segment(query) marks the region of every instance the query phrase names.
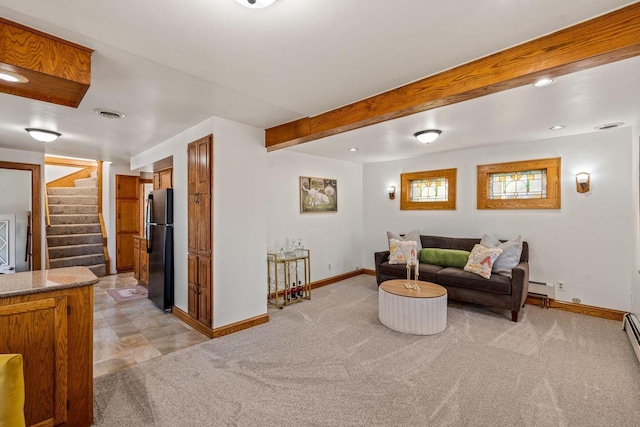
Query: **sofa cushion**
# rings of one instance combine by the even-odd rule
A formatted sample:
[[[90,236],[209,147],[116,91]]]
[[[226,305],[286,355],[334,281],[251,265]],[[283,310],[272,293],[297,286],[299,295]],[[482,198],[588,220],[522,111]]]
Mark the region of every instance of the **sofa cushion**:
[[[420,235],[419,230],[414,230],[402,236],[396,233],[388,231],[387,233],[387,237],[389,241],[389,247],[391,251],[391,239],[395,239],[401,241],[412,241],[416,242],[417,248],[416,250],[418,251],[422,248]]]
[[[402,241],[395,239],[390,239],[390,249],[389,264],[405,264],[409,263],[412,265],[414,264],[417,253],[417,245],[415,241]]]
[[[468,251],[448,249],[434,248],[423,248],[419,253],[420,262],[422,263],[448,267],[464,268],[467,262],[470,252]]]
[[[492,267],[495,261],[502,252],[502,250],[498,248],[487,248],[477,243],[473,248],[466,264],[464,267],[465,271],[477,274],[487,279],[491,278]]]
[[[495,261],[492,268],[492,272],[511,277],[511,271],[520,261],[523,245],[521,236],[519,235],[514,239],[504,242],[502,242],[490,234],[484,234],[480,242],[480,245],[490,248],[497,248],[502,249],[502,253]]]
[[[378,270],[381,275],[392,276],[399,278],[406,278],[406,266],[403,264],[389,264],[389,262],[384,262],[378,266]],[[437,272],[443,269],[445,267],[420,263],[419,268],[419,279],[424,281],[435,282]]]
[[[509,295],[512,293],[511,288],[511,279],[507,277],[499,275],[493,275],[491,279],[486,279],[476,274],[452,267],[448,267],[438,271],[436,280],[438,284],[445,286],[454,286],[492,293]]]

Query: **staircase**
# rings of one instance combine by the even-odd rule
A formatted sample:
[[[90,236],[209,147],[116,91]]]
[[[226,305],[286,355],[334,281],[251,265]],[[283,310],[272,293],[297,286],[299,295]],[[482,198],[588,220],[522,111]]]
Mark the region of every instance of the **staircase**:
[[[55,187],[47,188],[48,204],[51,224],[47,229],[47,237],[50,268],[55,268],[75,266],[85,266],[98,276],[106,276],[106,269],[101,228],[98,212],[97,183],[97,177],[74,180],[75,187]]]

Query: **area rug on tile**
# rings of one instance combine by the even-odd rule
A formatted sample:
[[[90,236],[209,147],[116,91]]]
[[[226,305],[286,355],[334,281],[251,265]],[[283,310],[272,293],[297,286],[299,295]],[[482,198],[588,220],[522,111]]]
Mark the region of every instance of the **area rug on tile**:
[[[450,302],[446,330],[435,336],[406,335],[386,328],[378,321],[378,289],[374,277],[362,275],[313,291],[312,299],[279,310],[269,309],[270,322],[189,347],[94,380],[95,426],[281,426],[397,426],[637,426],[640,418],[640,366],[620,322],[527,305],[517,323],[510,321],[510,313]]]
[[[115,289],[107,289],[107,293],[112,297],[118,302],[125,302],[145,298],[148,296],[148,291],[145,287],[141,286],[135,286],[135,287]]]

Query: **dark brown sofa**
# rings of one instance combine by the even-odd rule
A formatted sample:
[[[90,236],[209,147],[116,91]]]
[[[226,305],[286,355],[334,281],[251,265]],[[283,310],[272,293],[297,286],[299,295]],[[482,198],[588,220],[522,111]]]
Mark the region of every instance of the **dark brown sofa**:
[[[438,266],[420,263],[419,268],[419,280],[426,281],[438,284],[447,289],[449,299],[503,309],[511,311],[511,320],[517,322],[519,312],[527,297],[529,284],[528,243],[524,241],[519,265],[512,269],[512,278],[493,273],[490,279],[486,279],[476,274],[465,271],[459,268]],[[406,264],[388,264],[389,250],[374,253],[376,276],[378,285],[387,280],[402,278],[406,278]],[[435,236],[420,235],[422,248],[431,248],[454,249],[471,251],[474,245],[479,243],[481,239],[465,238],[455,238]]]

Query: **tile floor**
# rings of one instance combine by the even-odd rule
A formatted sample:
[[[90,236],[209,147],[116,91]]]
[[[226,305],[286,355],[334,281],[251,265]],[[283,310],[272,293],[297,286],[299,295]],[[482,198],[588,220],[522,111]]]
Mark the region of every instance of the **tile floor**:
[[[93,373],[95,378],[156,357],[208,340],[206,336],[198,332],[169,313],[164,313],[146,298],[127,302],[117,302],[105,291],[108,289],[133,287],[138,284],[132,273],[104,276],[99,283],[94,286],[94,363]]]

